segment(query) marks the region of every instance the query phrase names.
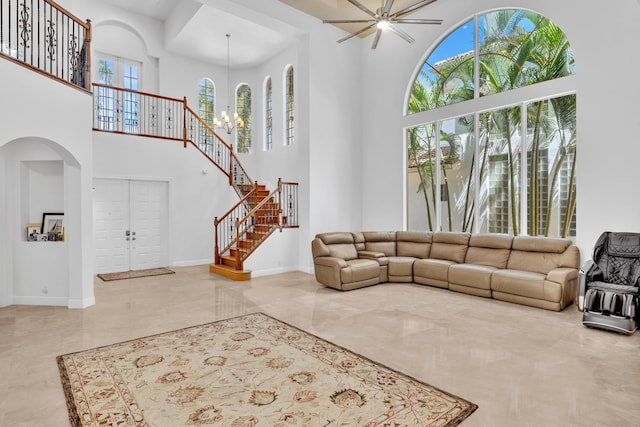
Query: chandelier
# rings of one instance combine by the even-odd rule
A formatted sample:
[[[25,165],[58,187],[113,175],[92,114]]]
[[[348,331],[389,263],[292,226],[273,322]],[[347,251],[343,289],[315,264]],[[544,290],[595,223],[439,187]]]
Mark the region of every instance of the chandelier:
[[[221,118],[214,117],[213,122],[215,127],[224,130],[227,134],[231,134],[236,127],[240,128],[244,128],[244,121],[237,112],[234,112],[232,117],[229,103],[231,99],[230,72],[230,34],[226,34],[227,42],[227,85],[228,93],[226,110],[221,111]]]

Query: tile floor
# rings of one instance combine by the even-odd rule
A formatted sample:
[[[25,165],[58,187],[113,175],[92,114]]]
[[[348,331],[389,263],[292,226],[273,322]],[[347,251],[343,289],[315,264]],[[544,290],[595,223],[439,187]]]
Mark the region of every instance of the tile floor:
[[[235,282],[210,274],[206,266],[175,268],[177,274],[110,282],[95,281],[96,305],[83,310],[71,310],[61,307],[12,306],[0,309],[0,427],[63,427],[69,424],[55,357],[62,354],[258,311],[263,312],[435,386],[479,404],[479,409],[462,423],[463,427],[585,426],[640,427],[640,331],[630,337],[582,327],[580,314],[574,306],[558,313],[412,284],[385,284],[342,293],[320,286],[310,274],[298,272],[256,278],[247,282]]]

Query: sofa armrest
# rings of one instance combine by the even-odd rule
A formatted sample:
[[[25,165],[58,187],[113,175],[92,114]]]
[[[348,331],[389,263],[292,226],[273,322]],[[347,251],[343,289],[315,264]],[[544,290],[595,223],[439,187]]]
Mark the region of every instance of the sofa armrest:
[[[570,267],[562,267],[560,268],[555,268],[548,272],[546,277],[547,281],[554,282],[560,284],[561,299],[560,302],[560,310],[575,302],[577,293],[578,283],[578,269]]]
[[[335,267],[340,269],[347,267],[347,263],[344,259],[335,257],[326,256],[324,257],[316,257],[313,262],[317,265],[331,267]]]
[[[316,280],[324,285],[340,290],[342,290],[342,284],[341,273],[344,268],[348,266],[346,260],[337,257],[322,256],[314,258],[314,267]]]
[[[358,254],[360,259],[372,259],[378,261],[379,265],[383,266],[384,265],[388,265],[388,260],[387,256],[383,253],[382,252],[368,251],[359,251]]]
[[[547,280],[558,283],[564,284],[571,280],[574,280],[578,278],[578,270],[574,268],[564,267],[558,268],[553,269],[547,273]]]

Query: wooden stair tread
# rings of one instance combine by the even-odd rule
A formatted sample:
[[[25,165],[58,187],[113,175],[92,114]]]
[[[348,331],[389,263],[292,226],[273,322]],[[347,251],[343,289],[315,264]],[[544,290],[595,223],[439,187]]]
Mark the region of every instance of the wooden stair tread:
[[[251,279],[251,270],[245,270],[239,271],[232,267],[225,265],[216,264],[212,263],[213,264],[209,264],[209,269],[210,273],[217,274],[228,278],[235,281],[246,281]]]

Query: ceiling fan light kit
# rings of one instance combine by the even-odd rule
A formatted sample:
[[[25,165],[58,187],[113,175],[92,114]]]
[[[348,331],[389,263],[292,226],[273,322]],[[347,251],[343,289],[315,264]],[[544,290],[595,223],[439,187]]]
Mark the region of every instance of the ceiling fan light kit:
[[[358,23],[367,24],[364,28],[351,33],[347,36],[340,39],[336,42],[341,43],[365,32],[375,27],[376,31],[371,48],[375,50],[383,32],[388,30],[399,36],[409,43],[413,43],[415,39],[398,27],[398,24],[441,24],[443,20],[437,19],[404,19],[403,17],[420,9],[436,1],[437,0],[423,0],[416,3],[401,10],[391,13],[392,6],[395,0],[383,0],[380,8],[375,12],[371,10],[357,0],[347,0],[368,15],[370,19],[323,20],[323,23],[336,24],[343,24]]]

